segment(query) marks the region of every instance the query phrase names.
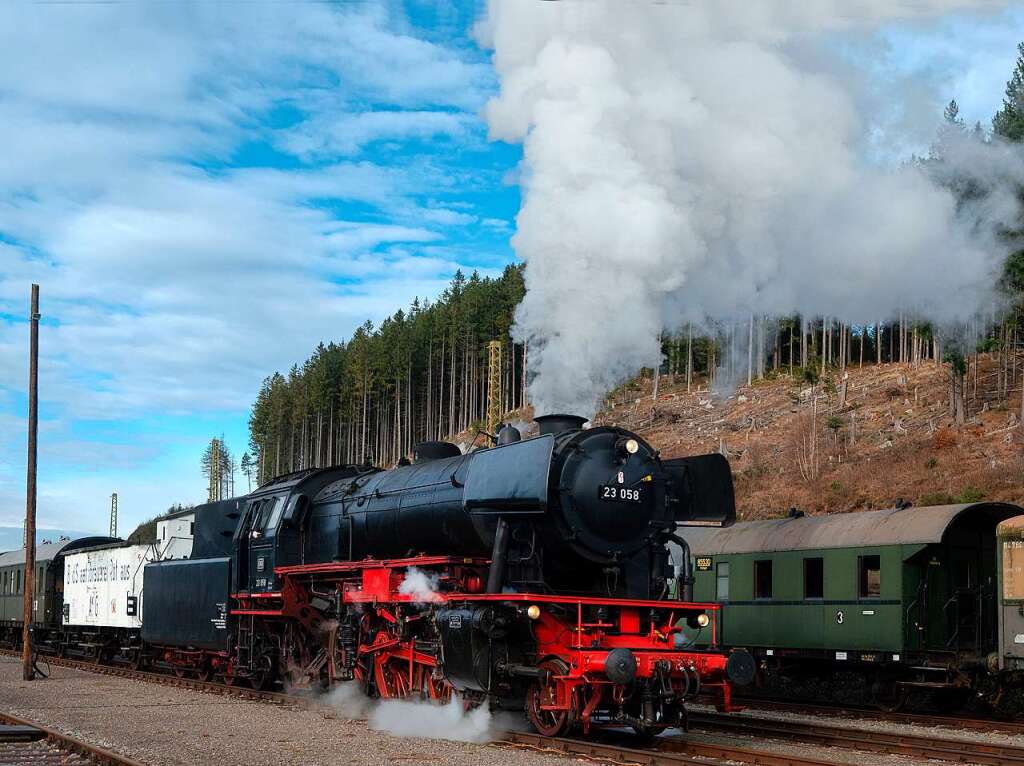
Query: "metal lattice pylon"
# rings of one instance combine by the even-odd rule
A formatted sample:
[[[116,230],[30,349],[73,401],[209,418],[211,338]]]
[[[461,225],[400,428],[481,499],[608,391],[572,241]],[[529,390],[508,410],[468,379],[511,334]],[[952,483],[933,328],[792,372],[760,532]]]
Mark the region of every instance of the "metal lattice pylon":
[[[221,447],[219,438],[211,440],[210,461],[210,465],[208,497],[208,502],[213,502],[222,499],[222,466]]]
[[[117,537],[118,521],[118,496],[115,491],[111,496],[111,507],[110,514],[109,537]]]
[[[501,350],[502,344],[500,340],[494,340],[488,343],[489,356],[488,369],[488,390],[486,431],[494,435],[502,417],[501,379]]]

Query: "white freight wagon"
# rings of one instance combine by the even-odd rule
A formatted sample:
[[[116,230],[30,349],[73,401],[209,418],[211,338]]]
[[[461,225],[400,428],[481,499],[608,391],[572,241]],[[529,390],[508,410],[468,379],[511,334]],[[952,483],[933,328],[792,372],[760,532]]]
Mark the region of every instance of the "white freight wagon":
[[[195,514],[179,514],[157,521],[157,542],[150,544],[128,545],[124,543],[102,546],[67,555],[64,564],[63,623],[68,626],[87,626],[136,629],[141,627],[143,616],[143,571],[146,564],[152,561],[176,558],[188,558],[192,549],[192,524]]]
[[[66,557],[64,569],[64,600],[63,623],[67,625],[96,626],[123,628],[141,628],[143,575],[144,565],[156,558],[156,548],[152,544],[120,547],[107,547],[71,554]]]

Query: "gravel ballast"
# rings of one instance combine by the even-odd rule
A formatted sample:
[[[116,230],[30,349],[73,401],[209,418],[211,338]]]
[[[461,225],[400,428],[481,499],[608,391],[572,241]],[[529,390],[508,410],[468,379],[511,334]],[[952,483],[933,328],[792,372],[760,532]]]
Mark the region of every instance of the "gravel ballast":
[[[563,766],[571,761],[561,757],[466,742],[394,736],[370,729],[366,722],[347,719],[344,710],[334,713],[287,707],[159,685],[54,666],[49,680],[22,681],[20,661],[4,656],[0,660],[0,710],[39,723],[154,766],[196,765],[266,764],[383,766],[387,764],[487,764],[491,766]]]
[[[525,749],[432,738],[472,728],[466,720],[454,723],[451,716],[432,705],[428,709],[400,702],[381,716],[379,708],[370,712],[376,728],[357,718],[368,713],[364,700],[335,692],[336,708],[312,709],[248,700],[54,666],[49,679],[23,682],[19,660],[0,656],[0,710],[39,723],[151,765],[203,764],[256,766],[268,764],[377,766],[387,764],[487,764],[491,766],[565,766],[572,758]],[[687,737],[695,741],[739,745],[776,754],[806,755],[848,766],[904,766],[918,762],[913,759],[792,743],[773,739],[691,732]],[[511,721],[497,718],[490,728],[495,735],[510,727]],[[397,736],[377,729],[383,726],[417,736]]]

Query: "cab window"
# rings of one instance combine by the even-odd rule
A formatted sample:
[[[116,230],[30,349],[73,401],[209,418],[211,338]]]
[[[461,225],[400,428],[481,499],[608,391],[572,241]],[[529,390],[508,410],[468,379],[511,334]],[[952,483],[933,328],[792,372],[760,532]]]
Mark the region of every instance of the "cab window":
[[[283,508],[283,504],[280,497],[272,497],[258,501],[254,501],[252,505],[252,520],[251,529],[255,536],[261,536],[265,531],[274,529],[279,521]]]
[[[252,530],[257,530],[262,529],[262,510],[266,502],[262,500],[255,500],[250,505],[250,511],[251,519],[249,528]]]
[[[284,504],[281,498],[275,497],[265,503],[264,516],[266,523],[264,529],[269,530],[275,530],[283,511]]]

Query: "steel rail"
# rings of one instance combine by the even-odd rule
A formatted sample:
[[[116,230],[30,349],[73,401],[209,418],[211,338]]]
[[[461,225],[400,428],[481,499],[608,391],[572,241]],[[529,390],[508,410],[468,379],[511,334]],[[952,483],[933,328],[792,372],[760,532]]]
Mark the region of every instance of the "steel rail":
[[[570,756],[597,759],[610,759],[619,763],[638,764],[642,766],[677,766],[681,764],[692,764],[702,766],[724,762],[752,764],[758,766],[835,766],[836,762],[789,754],[776,753],[724,744],[701,743],[672,738],[659,738],[651,748],[640,748],[604,740],[582,740],[569,737],[553,738],[530,732],[505,732],[495,744],[525,745],[547,752],[553,751]]]
[[[692,726],[708,731],[743,734],[862,751],[891,754],[898,754],[950,762],[966,762],[991,766],[1024,766],[1024,747],[1018,746],[906,733],[874,730],[829,724],[761,718],[714,713],[691,713],[689,717]]]
[[[838,705],[786,701],[744,696],[734,696],[734,702],[751,711],[760,710],[776,710],[796,714],[835,717],[944,728],[988,732],[998,732],[1016,735],[1024,735],[1024,721],[1004,720],[993,718],[971,718],[951,715],[895,712],[886,712],[866,707],[842,707]],[[712,705],[715,701],[708,697],[707,703]]]
[[[43,725],[0,712],[0,722],[17,728],[21,731],[8,738],[0,736],[0,763],[30,763],[45,766],[52,764],[96,764],[100,766],[145,766],[141,762],[84,741]],[[79,755],[81,759],[69,760],[69,753]],[[41,746],[40,740],[44,740],[53,747]],[[38,738],[31,734],[32,729],[39,732]]]

